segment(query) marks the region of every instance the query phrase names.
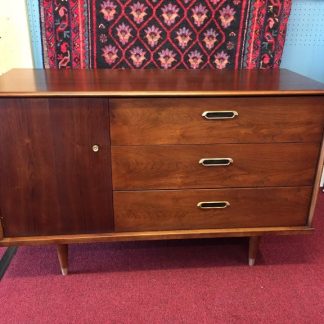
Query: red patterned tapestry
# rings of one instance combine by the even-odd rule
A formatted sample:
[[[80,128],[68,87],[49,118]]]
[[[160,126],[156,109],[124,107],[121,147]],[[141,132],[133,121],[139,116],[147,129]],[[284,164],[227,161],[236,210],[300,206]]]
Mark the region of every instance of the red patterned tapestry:
[[[144,0],[40,0],[41,24],[45,68],[73,69],[78,68],[120,68],[199,69],[208,68],[212,69],[271,68],[279,67],[284,44],[286,28],[291,6],[291,0],[180,0],[176,1]]]

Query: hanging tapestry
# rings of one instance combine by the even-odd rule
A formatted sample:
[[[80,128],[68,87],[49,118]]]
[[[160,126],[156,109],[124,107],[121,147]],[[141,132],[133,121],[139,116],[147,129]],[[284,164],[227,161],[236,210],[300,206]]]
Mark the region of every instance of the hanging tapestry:
[[[286,28],[291,6],[291,0],[179,0],[175,1],[145,0],[40,0],[40,9],[43,52],[43,59],[45,68],[73,69],[78,68],[120,68],[199,69],[208,68],[212,69],[271,68],[279,67],[284,44]]]

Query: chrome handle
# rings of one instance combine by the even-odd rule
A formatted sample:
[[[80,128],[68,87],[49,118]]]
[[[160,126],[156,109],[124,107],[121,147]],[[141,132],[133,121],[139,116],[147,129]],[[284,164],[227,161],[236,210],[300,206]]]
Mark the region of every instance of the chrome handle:
[[[200,164],[207,167],[222,166],[228,166],[233,163],[233,159],[229,158],[203,158],[199,160],[199,164]]]
[[[219,120],[228,119],[232,119],[238,116],[238,112],[236,111],[206,111],[202,113],[202,117],[203,117],[208,120]]]
[[[99,151],[99,145],[93,145],[92,148],[93,152],[95,152],[95,153]]]
[[[221,209],[226,208],[230,206],[230,203],[227,201],[211,201],[207,202],[199,202],[196,206],[202,209]]]

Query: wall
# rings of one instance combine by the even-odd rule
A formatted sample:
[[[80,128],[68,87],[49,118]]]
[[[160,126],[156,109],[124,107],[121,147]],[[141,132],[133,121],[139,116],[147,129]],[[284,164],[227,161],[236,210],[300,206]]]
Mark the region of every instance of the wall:
[[[30,42],[29,30],[28,27],[26,9],[26,5],[24,0],[0,0],[0,74],[1,74],[12,68],[25,67],[32,67],[33,65]]]
[[[292,11],[289,20],[286,40],[281,67],[289,69],[324,83],[324,0],[292,0]]]

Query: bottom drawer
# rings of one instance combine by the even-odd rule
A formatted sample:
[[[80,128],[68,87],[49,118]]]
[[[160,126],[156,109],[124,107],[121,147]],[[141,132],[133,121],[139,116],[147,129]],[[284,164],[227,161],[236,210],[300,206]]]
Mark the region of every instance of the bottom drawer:
[[[268,227],[279,226],[297,226],[306,225],[312,190],[312,187],[290,187],[288,188],[228,189],[202,190],[168,190],[146,191],[114,191],[114,200],[115,231],[136,231],[159,230],[218,228]]]

